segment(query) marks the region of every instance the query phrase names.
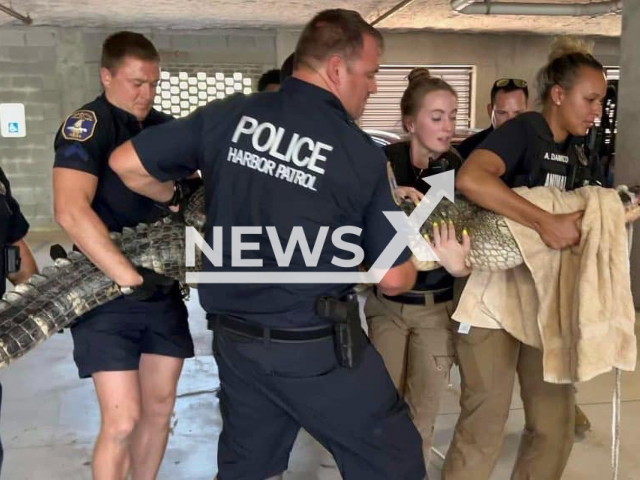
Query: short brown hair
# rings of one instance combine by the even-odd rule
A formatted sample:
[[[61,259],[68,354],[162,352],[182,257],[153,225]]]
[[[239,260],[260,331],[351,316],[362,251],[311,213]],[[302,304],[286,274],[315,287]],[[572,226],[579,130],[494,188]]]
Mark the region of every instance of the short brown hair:
[[[431,76],[429,70],[423,67],[416,67],[409,73],[408,78],[409,84],[402,96],[400,105],[402,118],[402,124],[405,131],[407,131],[405,120],[406,117],[413,117],[419,110],[423,100],[426,95],[432,92],[439,91],[446,91],[452,93],[457,99],[457,93],[449,83],[438,77]]]
[[[160,57],[154,45],[145,36],[138,33],[127,31],[120,31],[109,36],[103,43],[101,59],[101,67],[106,68],[113,71],[126,56],[130,56],[143,61],[152,61],[159,62]]]
[[[322,61],[334,54],[340,54],[347,60],[351,60],[359,54],[363,47],[363,35],[367,34],[373,37],[382,50],[383,47],[383,39],[379,31],[365,21],[357,11],[339,9],[330,9],[318,13],[305,27],[298,41],[295,52],[294,69],[301,64],[311,64]]]

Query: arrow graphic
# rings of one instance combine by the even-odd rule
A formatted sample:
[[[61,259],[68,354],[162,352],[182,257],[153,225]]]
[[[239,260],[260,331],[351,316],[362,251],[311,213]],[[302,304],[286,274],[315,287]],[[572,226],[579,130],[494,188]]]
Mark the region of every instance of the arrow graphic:
[[[280,283],[284,284],[305,283],[344,283],[348,284],[359,283],[378,283],[392,267],[405,248],[409,247],[419,261],[440,261],[420,232],[421,227],[444,196],[454,203],[454,171],[448,171],[421,179],[431,186],[427,193],[409,216],[400,211],[388,212],[383,212],[396,231],[395,235],[367,272],[286,272],[279,271],[257,272],[186,272],[186,283],[263,283],[273,284]]]

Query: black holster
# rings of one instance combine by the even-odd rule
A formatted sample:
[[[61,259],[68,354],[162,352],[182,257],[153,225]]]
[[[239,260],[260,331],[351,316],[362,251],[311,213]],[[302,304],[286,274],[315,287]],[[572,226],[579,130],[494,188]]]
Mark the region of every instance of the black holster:
[[[338,362],[343,368],[354,368],[357,364],[367,344],[367,339],[361,327],[357,297],[354,294],[349,296],[345,300],[341,300],[331,297],[320,297],[316,299],[315,308],[316,314],[322,318],[333,322],[335,334],[334,337],[335,351]]]
[[[20,270],[21,262],[20,250],[19,247],[12,245],[3,245],[4,264],[4,268],[3,277],[9,274],[18,272]]]

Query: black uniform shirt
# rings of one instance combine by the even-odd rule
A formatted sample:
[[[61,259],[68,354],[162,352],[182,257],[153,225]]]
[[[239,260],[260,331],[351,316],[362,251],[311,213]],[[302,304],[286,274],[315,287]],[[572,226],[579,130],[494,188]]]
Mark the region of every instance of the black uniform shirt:
[[[577,161],[575,154],[575,145],[579,143],[582,139],[570,136],[561,144],[556,144],[553,139],[553,134],[544,117],[539,112],[526,112],[507,122],[498,129],[491,133],[488,137],[478,148],[488,150],[499,156],[506,166],[506,170],[502,178],[509,187],[524,186],[532,187],[539,186],[553,186],[563,190],[571,188],[571,178],[573,167]]]
[[[463,141],[456,147],[455,147],[457,151],[463,159],[467,159],[470,155],[494,130],[493,126],[490,127],[475,134],[467,138]]]
[[[10,245],[22,239],[28,233],[29,225],[25,218],[22,214],[18,204],[12,196],[9,181],[0,167],[0,246]],[[0,251],[0,272],[5,272],[4,257],[4,251]],[[0,295],[4,294],[6,286],[5,277],[0,282]]]
[[[133,145],[147,171],[161,181],[179,178],[196,169],[201,169],[205,183],[207,224],[205,240],[212,246],[212,227],[223,227],[222,266],[214,266],[204,257],[204,270],[212,272],[237,271],[357,271],[356,267],[348,269],[335,266],[331,261],[334,257],[350,261],[354,255],[333,245],[332,234],[338,227],[351,226],[362,228],[360,235],[344,235],[342,240],[362,247],[366,264],[372,264],[386,247],[396,232],[382,211],[399,211],[393,200],[385,168],[386,160],[381,150],[352,121],[337,97],[325,90],[295,78],[288,78],[278,92],[233,96],[198,109],[188,117],[143,133],[133,140]],[[344,284],[200,284],[199,289],[201,303],[207,312],[229,314],[271,326],[296,327],[327,323],[315,315],[313,305],[317,295],[342,295],[352,286]],[[305,263],[299,246],[294,250],[289,267],[278,265],[265,227],[275,227],[275,236],[284,250],[296,227],[302,230],[312,252],[321,227],[330,227],[314,268]],[[231,268],[231,226],[253,227],[257,233],[243,235],[242,241],[256,244],[257,250],[243,250],[242,259],[262,260],[262,267]],[[397,265],[409,259],[409,252],[406,248],[396,261]]]
[[[139,133],[142,129],[170,121],[172,117],[152,109],[142,124],[131,114],[109,103],[103,94],[68,117],[58,132],[55,141],[55,167],[63,167],[82,171],[98,177],[98,184],[92,204],[94,210],[110,231],[121,231],[123,227],[133,227],[139,223],[155,221],[163,214],[162,210],[151,200],[128,189],[120,179],[109,167],[107,162],[110,154],[117,147]]]
[[[385,147],[385,152],[390,162],[398,185],[413,187],[425,195],[431,187],[422,178],[452,170],[458,170],[463,162],[453,149],[440,156],[437,160],[430,162],[428,168],[421,172],[412,165],[410,158],[410,142],[399,142]],[[416,283],[411,290],[424,291],[438,290],[453,287],[453,278],[443,267],[432,270],[419,272]]]

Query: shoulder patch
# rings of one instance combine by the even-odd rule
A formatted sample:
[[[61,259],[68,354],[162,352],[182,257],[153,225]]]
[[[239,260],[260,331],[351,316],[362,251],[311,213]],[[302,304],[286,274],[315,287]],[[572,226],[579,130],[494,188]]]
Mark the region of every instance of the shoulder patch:
[[[96,114],[90,110],[78,110],[69,116],[64,123],[61,132],[64,139],[83,142],[91,138],[94,134],[97,122]]]

